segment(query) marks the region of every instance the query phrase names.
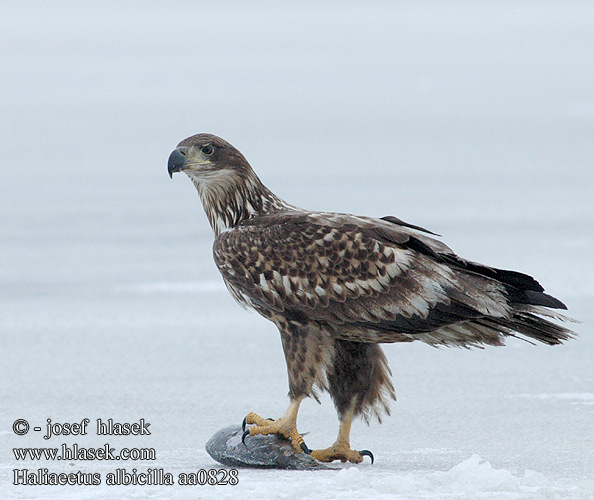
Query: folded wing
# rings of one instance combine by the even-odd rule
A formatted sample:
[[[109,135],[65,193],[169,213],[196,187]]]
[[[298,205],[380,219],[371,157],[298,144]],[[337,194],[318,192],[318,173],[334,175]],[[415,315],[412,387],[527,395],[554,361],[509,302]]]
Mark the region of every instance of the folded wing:
[[[268,215],[244,222],[232,230],[217,236],[214,248],[215,260],[229,288],[237,299],[261,311],[268,311],[298,322],[314,322],[331,335],[347,340],[367,342],[390,342],[420,340],[432,344],[460,345],[501,344],[505,335],[521,334],[547,343],[558,343],[570,336],[570,331],[538,316],[547,313],[547,308],[566,308],[561,302],[546,294],[536,280],[522,273],[500,270],[467,261],[457,256],[446,245],[418,231],[423,230],[394,218],[377,219],[341,214],[306,212],[288,212]]]

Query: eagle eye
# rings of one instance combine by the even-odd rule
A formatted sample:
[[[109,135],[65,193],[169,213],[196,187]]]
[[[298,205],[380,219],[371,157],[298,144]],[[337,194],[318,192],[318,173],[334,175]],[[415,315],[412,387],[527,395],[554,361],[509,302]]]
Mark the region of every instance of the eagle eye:
[[[208,156],[212,155],[214,151],[214,147],[211,145],[206,145],[201,148],[201,151],[204,155]]]

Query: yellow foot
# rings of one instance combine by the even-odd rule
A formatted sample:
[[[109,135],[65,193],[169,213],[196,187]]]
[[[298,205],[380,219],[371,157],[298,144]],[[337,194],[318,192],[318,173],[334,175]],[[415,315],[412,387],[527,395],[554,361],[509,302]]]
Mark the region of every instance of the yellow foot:
[[[277,434],[282,436],[291,441],[292,445],[297,451],[309,453],[310,450],[306,446],[302,437],[297,430],[295,421],[284,416],[276,420],[265,419],[254,413],[250,412],[244,419],[242,426],[244,430],[242,441],[247,436],[254,436],[260,434],[264,435],[273,434]],[[247,430],[245,428],[247,424],[256,424]]]
[[[373,465],[374,459],[373,454],[367,450],[356,451],[351,449],[347,444],[338,444],[336,443],[330,447],[325,449],[315,450],[311,451],[311,456],[317,460],[323,462],[331,462],[335,460],[339,460],[342,462],[361,463],[364,456],[369,456]]]

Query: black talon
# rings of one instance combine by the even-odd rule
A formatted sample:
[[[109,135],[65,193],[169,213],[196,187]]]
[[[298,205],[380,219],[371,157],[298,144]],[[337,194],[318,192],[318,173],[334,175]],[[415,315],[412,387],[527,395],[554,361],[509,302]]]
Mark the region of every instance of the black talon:
[[[311,451],[303,441],[300,446],[303,452],[309,455],[311,454]]]
[[[274,419],[272,418],[268,418],[265,420],[274,421]]]
[[[371,463],[372,465],[374,462],[374,457],[372,453],[368,450],[360,450],[359,453],[362,456],[366,456],[370,457]]]
[[[247,448],[246,442],[245,444],[245,439],[249,434],[250,432],[248,428],[242,435],[242,442]]]
[[[245,431],[247,423],[247,416],[245,417],[244,418],[242,422],[242,431]]]

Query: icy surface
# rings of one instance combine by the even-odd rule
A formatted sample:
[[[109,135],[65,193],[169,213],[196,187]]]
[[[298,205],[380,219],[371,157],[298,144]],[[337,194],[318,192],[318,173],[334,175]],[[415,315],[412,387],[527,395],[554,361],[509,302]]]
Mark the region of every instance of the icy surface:
[[[305,498],[590,499],[594,497],[594,285],[594,67],[591,62],[594,39],[592,2],[411,2],[407,3],[315,2],[284,6],[276,2],[4,2],[1,16],[0,173],[0,499]],[[12,486],[13,469],[109,473],[117,468],[160,468],[175,475],[219,466],[203,451],[207,439],[222,426],[239,425],[248,411],[278,418],[287,405],[286,373],[279,337],[272,324],[239,308],[226,291],[211,258],[212,235],[192,184],[181,175],[170,181],[166,172],[167,156],[180,139],[200,131],[220,134],[242,150],[266,184],[284,199],[301,206],[378,216],[393,215],[444,235],[444,241],[466,258],[532,274],[580,320],[578,339],[556,348],[510,341],[507,347],[468,351],[413,345],[386,345],[399,399],[382,425],[354,423],[352,447],[372,450],[377,462],[313,472],[241,470],[237,486]],[[157,460],[145,462],[16,460],[12,448],[62,445],[153,447]],[[80,420],[150,421],[151,436],[64,436],[45,441],[37,432],[18,437],[11,429],[16,418],[27,419],[32,426]],[[303,403],[298,422],[311,448],[333,443],[338,423],[330,400],[323,396],[321,406],[310,400]]]

